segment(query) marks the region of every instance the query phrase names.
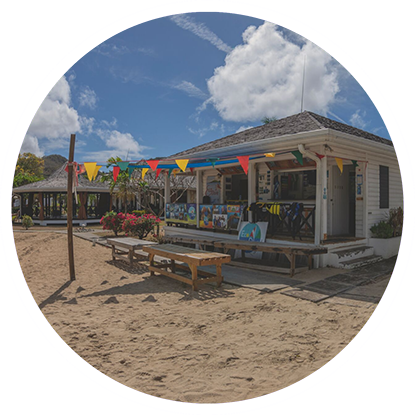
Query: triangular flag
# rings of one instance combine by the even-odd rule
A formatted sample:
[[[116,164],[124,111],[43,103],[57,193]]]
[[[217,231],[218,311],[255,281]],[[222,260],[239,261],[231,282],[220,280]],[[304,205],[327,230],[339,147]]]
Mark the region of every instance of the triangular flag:
[[[178,170],[176,169],[174,169],[173,172],[174,177],[176,177],[176,176],[178,172]]]
[[[190,171],[193,175],[194,170],[195,169],[191,167],[190,170]]]
[[[322,155],[318,153],[315,153],[316,155],[320,160],[324,158],[325,156],[326,155]]]
[[[237,158],[243,169],[246,175],[247,173],[248,175],[249,161],[249,156],[238,156]]]
[[[128,174],[131,179],[132,174],[136,167],[134,166],[128,166]]]
[[[129,164],[129,162],[120,161],[122,162],[117,162],[117,164],[120,168],[121,171],[126,171]]]
[[[156,179],[157,179],[159,175],[162,170],[159,168],[158,167],[156,174]]]
[[[215,167],[215,163],[220,159],[218,158],[213,158],[205,160],[211,163],[213,167]]]
[[[303,165],[303,155],[300,151],[296,150],[296,151],[291,152],[296,158],[301,165]]]
[[[147,163],[153,171],[156,171],[157,167],[159,163],[159,160],[148,160],[146,161]]]
[[[142,177],[141,175],[142,179],[144,179],[145,175],[149,169],[150,168],[142,168]]]
[[[337,158],[337,156],[335,159],[339,168],[339,169],[342,174],[343,170],[343,160],[341,158]]]
[[[355,160],[351,160],[353,164],[354,167],[358,167],[358,162]]]
[[[189,161],[189,159],[184,159],[180,160],[175,160],[176,163],[183,172],[185,172],[187,165]]]
[[[174,169],[169,169],[168,173],[168,177],[170,178],[171,174],[173,170]]]
[[[84,164],[78,164],[78,174],[86,173],[84,172],[86,171],[85,168]]]
[[[95,180],[97,176],[98,172],[102,166],[98,165],[95,167],[95,170],[93,180]]]
[[[89,181],[92,181],[94,177],[96,166],[97,163],[95,162],[85,162],[84,165]]]
[[[265,153],[265,155],[264,153],[265,157],[275,157],[275,154],[277,153]]]
[[[118,166],[114,166],[113,169],[113,178],[114,182],[116,182],[120,171],[120,167]]]

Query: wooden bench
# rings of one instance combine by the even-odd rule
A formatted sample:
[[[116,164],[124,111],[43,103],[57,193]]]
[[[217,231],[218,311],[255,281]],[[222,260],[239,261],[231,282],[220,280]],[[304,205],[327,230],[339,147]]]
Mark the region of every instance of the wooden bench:
[[[179,243],[192,244],[202,246],[204,250],[206,250],[206,246],[214,246],[214,243],[219,239],[217,238],[210,237],[206,236],[200,236],[180,235],[165,235],[165,240],[172,243]]]
[[[143,246],[143,250],[149,254],[149,264],[150,275],[156,275],[153,273],[157,272],[161,274],[185,283],[191,285],[193,290],[197,290],[199,284],[205,283],[216,282],[218,287],[223,283],[222,268],[222,264],[232,261],[230,255],[219,253],[204,251],[171,244],[163,244],[154,246]],[[211,273],[203,270],[198,270],[198,266],[204,266],[207,265],[216,265],[216,274]],[[155,255],[170,259],[170,263],[165,264],[161,263],[155,263],[154,259]],[[190,279],[176,273],[176,268],[188,271],[190,270],[192,279]],[[206,277],[202,279],[198,279],[199,275]],[[176,261],[181,262],[185,264],[176,263]],[[170,271],[166,270],[170,267]]]
[[[112,250],[112,259],[115,260],[116,258],[121,259],[127,262],[132,266],[134,262],[134,258],[141,259],[146,259],[147,257],[143,255],[137,254],[136,251],[142,250],[144,246],[157,245],[157,243],[149,241],[125,237],[127,238],[113,238],[107,239],[107,243],[111,244]]]
[[[328,252],[327,248],[320,248],[292,247],[262,242],[257,242],[234,240],[219,240],[214,243],[214,247],[223,249],[224,253],[227,253],[230,249],[241,250],[243,257],[244,255],[244,251],[256,251],[272,253],[282,253],[287,257],[290,263],[290,277],[293,277],[295,273],[295,260],[297,255],[303,255],[308,257],[308,268],[312,270],[312,263],[313,255],[323,254]]]

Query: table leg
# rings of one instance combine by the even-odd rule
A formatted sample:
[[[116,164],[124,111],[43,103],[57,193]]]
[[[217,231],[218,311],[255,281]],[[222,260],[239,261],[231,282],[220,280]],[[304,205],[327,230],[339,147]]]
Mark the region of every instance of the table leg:
[[[134,265],[133,264],[133,255],[134,251],[133,248],[130,248],[128,253],[128,257],[130,266]]]
[[[152,254],[150,252],[148,258],[150,266],[154,266],[154,258],[155,254]],[[150,276],[155,276],[154,271],[150,271]]]
[[[291,255],[290,262],[291,260],[290,273],[290,277],[293,277],[295,272],[295,264],[296,254],[292,253]]]
[[[313,257],[312,255],[308,255],[308,268],[310,271],[313,267]]]
[[[195,292],[198,288],[197,287],[197,266],[193,264],[190,265],[190,266],[192,274],[192,288]]]
[[[116,259],[115,254],[115,245],[112,245],[112,260],[115,260]]]
[[[175,260],[171,260],[170,266],[171,270],[171,272],[172,272],[174,273],[176,268],[175,265]]]
[[[222,270],[222,264],[216,264],[216,274],[219,279],[217,283],[217,287],[220,287],[223,281]]]

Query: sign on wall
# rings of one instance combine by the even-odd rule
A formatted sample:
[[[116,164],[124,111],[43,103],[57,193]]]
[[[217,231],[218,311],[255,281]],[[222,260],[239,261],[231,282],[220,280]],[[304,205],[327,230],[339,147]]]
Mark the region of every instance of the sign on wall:
[[[245,221],[241,223],[240,230],[238,235],[238,239],[242,241],[259,242],[265,242],[266,238],[266,234],[268,225],[268,222],[261,222],[253,223]],[[262,252],[252,251],[246,251],[244,256],[251,258],[262,259]]]

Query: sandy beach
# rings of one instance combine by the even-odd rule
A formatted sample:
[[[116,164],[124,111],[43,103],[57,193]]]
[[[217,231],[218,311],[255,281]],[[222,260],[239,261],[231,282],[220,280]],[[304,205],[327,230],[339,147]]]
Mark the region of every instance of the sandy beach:
[[[67,344],[86,361],[104,374],[127,386],[145,393],[171,400],[202,403],[239,401],[264,395],[291,385],[317,370],[340,352],[360,330],[375,310],[376,302],[357,299],[334,298],[317,303],[289,297],[280,291],[270,293],[224,284],[219,289],[207,287],[193,293],[183,283],[159,276],[150,277],[144,264],[132,268],[119,261],[112,261],[110,249],[79,238],[74,238],[75,252],[76,282],[69,283],[66,235],[50,231],[34,232],[14,232],[17,251],[24,276],[35,299],[48,321]],[[369,298],[381,297],[389,279],[384,279],[362,288]],[[308,273],[310,278],[320,271],[314,270]]]

